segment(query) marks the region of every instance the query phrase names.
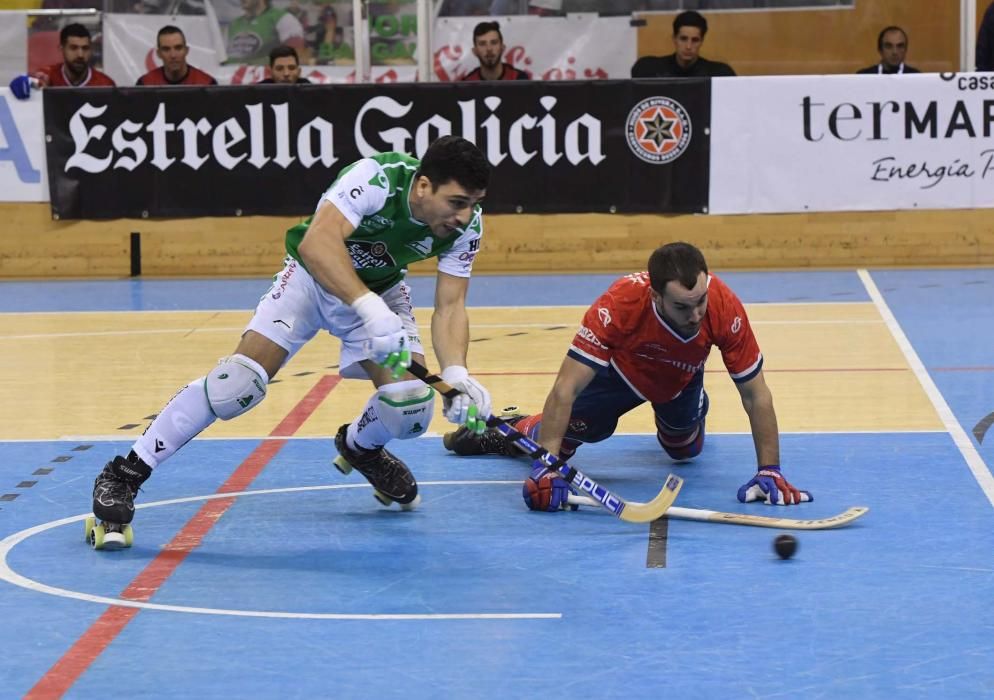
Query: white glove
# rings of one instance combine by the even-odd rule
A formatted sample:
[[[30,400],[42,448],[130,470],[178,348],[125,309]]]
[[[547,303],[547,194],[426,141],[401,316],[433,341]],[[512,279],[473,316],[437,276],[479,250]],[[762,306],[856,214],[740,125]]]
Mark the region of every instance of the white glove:
[[[400,363],[405,368],[410,366],[410,352],[403,353],[407,348],[406,332],[399,316],[390,309],[380,296],[371,291],[364,294],[351,303],[351,307],[361,319],[368,338],[363,345],[366,353],[375,363],[384,364],[393,353],[406,355],[406,364]]]
[[[477,419],[484,423],[491,413],[491,398],[489,392],[475,379],[469,375],[465,367],[454,365],[444,369],[441,374],[442,379],[448,384],[460,392],[459,396],[453,399],[443,396],[443,412],[446,418],[451,422],[458,425],[466,424],[470,406],[476,405],[477,409]]]

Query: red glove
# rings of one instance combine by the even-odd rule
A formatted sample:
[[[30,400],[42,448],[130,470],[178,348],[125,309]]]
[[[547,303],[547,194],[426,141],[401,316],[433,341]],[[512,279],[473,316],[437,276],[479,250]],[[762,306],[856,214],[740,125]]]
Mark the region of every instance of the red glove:
[[[548,469],[538,459],[531,475],[524,483],[522,490],[523,499],[530,510],[554,512],[559,510],[566,506],[570,490],[568,484],[557,472]]]

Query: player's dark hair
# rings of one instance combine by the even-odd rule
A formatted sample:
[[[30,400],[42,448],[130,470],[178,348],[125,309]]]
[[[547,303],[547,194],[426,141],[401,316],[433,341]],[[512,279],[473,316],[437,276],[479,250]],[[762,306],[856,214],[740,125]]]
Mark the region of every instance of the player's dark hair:
[[[469,191],[484,190],[488,186],[490,174],[490,165],[480,150],[471,142],[461,137],[449,135],[438,138],[431,144],[421,160],[417,175],[422,175],[431,180],[434,192],[440,186],[450,181],[454,181]]]
[[[473,41],[474,45],[478,37],[483,35],[492,31],[496,31],[501,42],[503,44],[503,39],[499,23],[495,21],[487,21],[478,23],[474,28],[473,33]]]
[[[156,43],[158,49],[159,41],[162,36],[169,34],[180,34],[183,39],[183,43],[186,44],[185,34],[178,26],[172,25],[165,25],[157,32]]]
[[[283,57],[293,57],[298,66],[300,63],[299,57],[297,51],[293,47],[286,45],[279,45],[271,50],[269,54],[269,64],[271,68],[274,65],[276,60]]]
[[[91,35],[88,29],[83,24],[77,23],[71,23],[62,28],[60,32],[60,46],[64,46],[66,44],[69,37],[91,39]]]
[[[681,242],[673,242],[665,245],[655,250],[649,258],[648,266],[651,288],[660,294],[664,294],[666,285],[670,281],[676,281],[689,290],[696,286],[700,272],[708,273],[708,267],[703,255],[699,249],[689,243]]]
[[[676,36],[679,32],[681,28],[685,26],[696,27],[700,29],[702,38],[705,36],[708,30],[708,24],[705,18],[700,13],[690,10],[678,14],[673,21],[673,35]]]
[[[883,47],[883,39],[886,33],[893,31],[899,31],[904,37],[906,47],[909,42],[907,34],[901,27],[892,25],[884,28],[878,35],[877,45],[878,51],[882,51]]]

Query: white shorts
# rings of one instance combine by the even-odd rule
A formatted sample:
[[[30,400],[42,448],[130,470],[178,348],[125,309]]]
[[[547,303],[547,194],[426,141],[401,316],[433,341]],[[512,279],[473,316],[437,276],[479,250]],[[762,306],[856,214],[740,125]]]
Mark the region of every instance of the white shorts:
[[[347,378],[368,378],[367,372],[357,363],[368,358],[362,346],[369,337],[365,334],[361,320],[348,304],[324,290],[296,259],[287,256],[283,270],[274,278],[273,285],[260,300],[253,317],[245,329],[261,334],[287,351],[289,361],[301,347],[313,338],[319,330],[325,330],[342,341],[339,368],[340,375]],[[403,280],[380,295],[389,308],[401,318],[412,353],[425,354],[416,323],[408,285]]]

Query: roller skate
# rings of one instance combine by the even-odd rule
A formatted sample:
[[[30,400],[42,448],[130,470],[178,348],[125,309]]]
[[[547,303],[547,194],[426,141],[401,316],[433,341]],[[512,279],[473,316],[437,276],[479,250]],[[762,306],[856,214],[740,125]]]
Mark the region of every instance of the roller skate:
[[[85,539],[95,549],[117,549],[129,547],[133,544],[133,530],[130,524],[134,516],[134,499],[141,485],[151,475],[151,469],[132,452],[127,457],[115,456],[113,460],[107,463],[95,480],[93,492],[93,515],[85,518]]]
[[[516,457],[522,454],[508,438],[494,428],[489,428],[479,435],[461,425],[455,432],[446,433],[443,437],[443,444],[445,448],[461,456],[496,455]],[[503,409],[498,417],[512,426],[526,416],[519,412],[517,406],[510,406]]]
[[[389,507],[392,502],[397,502],[403,510],[413,510],[420,502],[416,480],[403,461],[382,447],[374,450],[354,449],[348,447],[346,440],[348,424],[341,426],[335,438],[335,445],[339,454],[333,461],[334,466],[341,472],[347,475],[354,469],[364,476],[373,487],[374,496],[382,505]]]

